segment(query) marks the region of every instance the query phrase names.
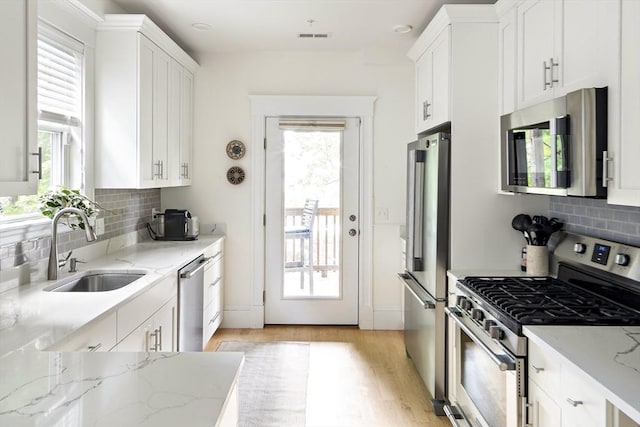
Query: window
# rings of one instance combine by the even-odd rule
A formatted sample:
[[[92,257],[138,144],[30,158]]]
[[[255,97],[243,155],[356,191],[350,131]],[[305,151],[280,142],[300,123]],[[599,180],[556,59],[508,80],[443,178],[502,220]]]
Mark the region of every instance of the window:
[[[38,26],[38,48],[37,57],[38,75],[37,79],[38,105],[38,148],[41,153],[42,175],[38,184],[38,191],[36,195],[11,197],[0,197],[0,221],[29,219],[39,216],[38,197],[50,189],[60,186],[84,189],[84,172],[82,126],[83,98],[84,45],[66,34],[41,21]]]

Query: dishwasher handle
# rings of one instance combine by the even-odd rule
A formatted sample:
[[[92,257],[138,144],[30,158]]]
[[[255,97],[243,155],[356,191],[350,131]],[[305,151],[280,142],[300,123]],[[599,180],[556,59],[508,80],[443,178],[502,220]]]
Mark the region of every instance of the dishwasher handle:
[[[202,259],[199,264],[195,269],[184,272],[181,272],[179,276],[182,279],[189,279],[191,278],[213,261],[213,257],[208,257]]]

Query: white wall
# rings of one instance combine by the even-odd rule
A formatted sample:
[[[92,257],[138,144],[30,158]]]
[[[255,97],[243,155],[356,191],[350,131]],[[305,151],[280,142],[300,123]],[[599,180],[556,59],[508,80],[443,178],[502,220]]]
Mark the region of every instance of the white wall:
[[[250,264],[253,248],[251,238],[251,179],[261,179],[252,175],[250,169],[252,152],[263,147],[251,147],[251,107],[249,95],[376,95],[374,121],[374,206],[389,209],[389,219],[374,225],[373,286],[374,329],[401,328],[401,288],[396,277],[400,267],[399,225],[404,223],[405,197],[405,167],[406,143],[415,138],[413,118],[413,64],[407,59],[378,61],[371,65],[359,54],[331,52],[316,53],[302,52],[257,52],[253,53],[211,55],[203,57],[195,84],[195,101],[193,186],[162,190],[162,207],[187,208],[200,217],[201,223],[225,224],[227,234],[225,268],[225,302],[227,311],[250,311],[252,291]],[[248,144],[247,155],[239,161],[232,161],[225,154],[224,148],[230,139],[239,139]],[[239,186],[228,185],[225,176],[226,170],[233,165],[241,165],[247,173],[247,180]],[[229,315],[234,321],[232,325],[227,322],[222,326],[250,326],[248,318],[246,324],[238,324],[238,316]]]

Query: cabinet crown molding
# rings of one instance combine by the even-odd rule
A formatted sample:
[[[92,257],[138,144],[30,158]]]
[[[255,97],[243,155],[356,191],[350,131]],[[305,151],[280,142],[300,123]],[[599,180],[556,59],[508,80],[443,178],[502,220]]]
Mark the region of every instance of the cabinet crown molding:
[[[148,17],[143,14],[104,14],[104,21],[97,23],[97,31],[112,31],[116,30],[127,31],[136,31],[146,36],[168,54],[177,60],[188,70],[194,74],[200,65],[159,27]]]
[[[407,56],[415,62],[429,46],[443,29],[449,25],[453,24],[476,23],[497,23],[498,19],[494,4],[479,5],[457,4],[445,4],[439,10],[407,53]]]

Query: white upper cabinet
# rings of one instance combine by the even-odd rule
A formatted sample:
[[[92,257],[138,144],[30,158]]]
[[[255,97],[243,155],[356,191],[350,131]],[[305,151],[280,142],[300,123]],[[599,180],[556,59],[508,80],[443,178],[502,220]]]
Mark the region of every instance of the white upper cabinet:
[[[615,61],[611,48],[616,36],[616,17],[614,11],[619,0],[525,0],[517,5],[517,108],[521,108],[586,87],[600,87],[609,85],[613,76],[610,67],[601,65],[608,61]]]
[[[429,47],[420,57],[416,63],[416,80],[417,106],[416,129],[418,133],[448,121],[449,117],[449,109],[448,105],[449,99],[449,25],[440,33]]]
[[[37,154],[37,142],[36,69],[36,41],[37,37],[36,16],[36,1],[18,0],[1,0],[0,5],[0,30],[3,42],[0,46],[0,54],[4,64],[0,69],[0,126],[2,133],[0,144],[2,151],[0,158],[0,196],[8,196],[34,194],[37,192],[39,158]]]
[[[192,128],[193,74],[197,68],[196,63],[144,15],[106,15],[104,22],[98,25],[96,51],[96,188],[155,188],[191,184],[184,177],[183,170],[190,169],[190,159]],[[182,152],[189,153],[189,159],[182,160]],[[190,84],[183,83],[187,74]]]
[[[637,164],[640,157],[640,24],[640,0],[622,0],[620,6],[620,15],[621,19],[620,28],[621,40],[619,52],[620,78],[619,90],[609,91],[610,102],[609,107],[609,139],[608,144],[610,161],[609,166],[609,177],[613,179],[609,182],[608,195],[608,203],[635,206],[640,206],[640,169]],[[618,49],[611,49],[617,53]]]
[[[498,68],[499,74],[499,114],[502,115],[510,113],[516,109],[516,75],[517,53],[516,45],[517,37],[517,16],[515,8],[511,8],[503,14],[499,15],[498,38],[498,58],[499,64]]]
[[[493,5],[444,5],[438,12],[411,48],[407,54],[415,63],[415,118],[416,132],[420,133],[454,120],[462,109],[456,107],[466,103],[475,96],[484,96],[484,89],[474,90],[469,88],[489,84],[495,101],[494,84],[496,80],[495,72],[485,81],[485,68],[495,69],[496,28],[497,18]]]

